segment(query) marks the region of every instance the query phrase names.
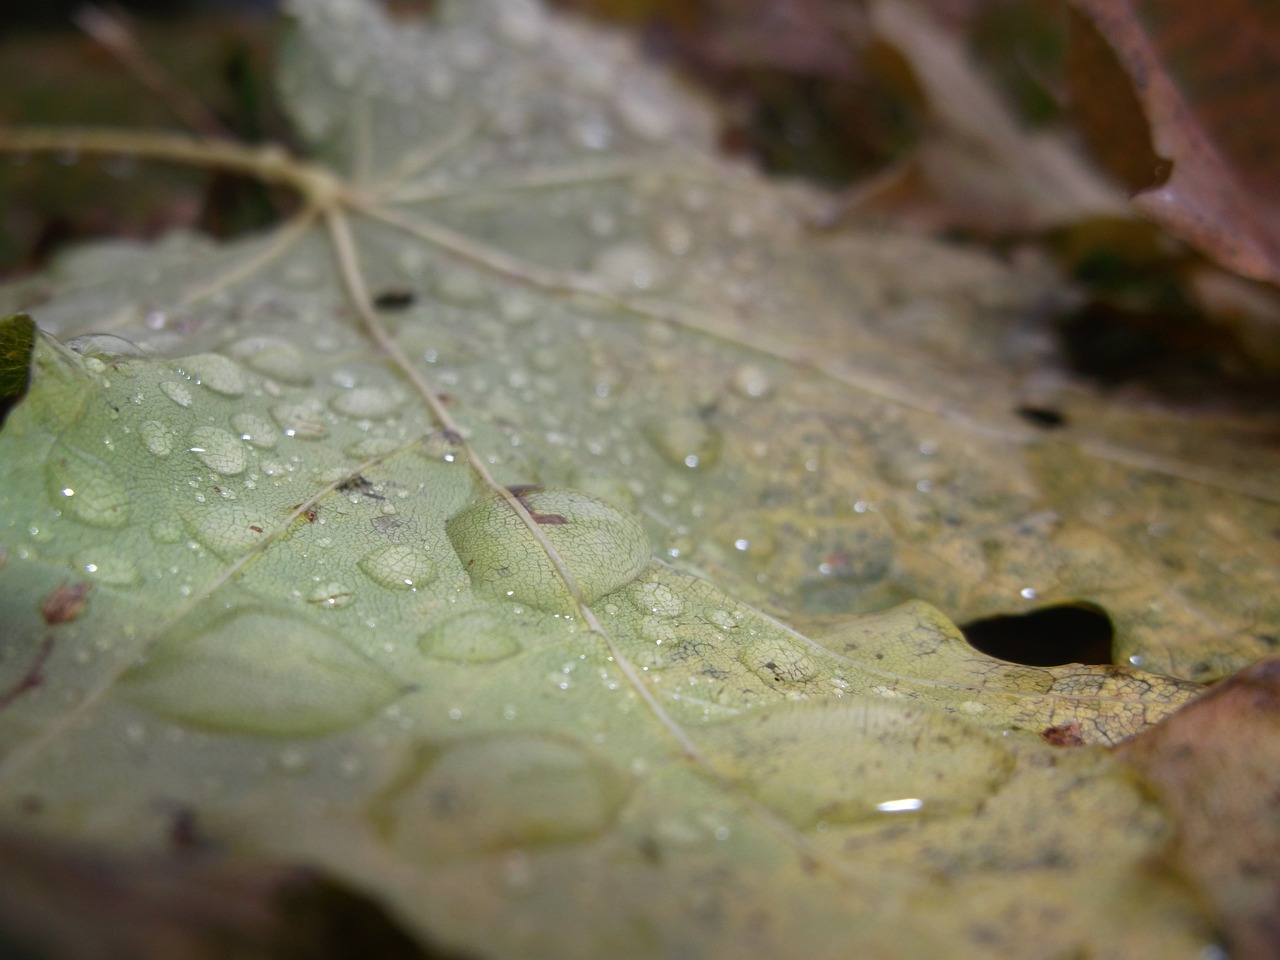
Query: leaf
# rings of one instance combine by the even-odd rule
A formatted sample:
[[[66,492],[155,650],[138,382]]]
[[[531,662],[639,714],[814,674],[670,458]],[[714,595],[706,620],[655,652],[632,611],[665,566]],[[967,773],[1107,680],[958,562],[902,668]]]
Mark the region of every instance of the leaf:
[[[1274,181],[1275,136],[1269,107],[1275,96],[1274,66],[1280,20],[1271,4],[1240,2],[1206,16],[1199,6],[1138,3],[1115,4],[1073,0],[1073,4],[1107,41],[1130,78],[1147,117],[1155,154],[1172,162],[1171,174],[1133,199],[1134,208],[1238,274],[1274,284],[1280,277],[1280,238],[1274,226],[1277,197]]]
[[[192,812],[211,850],[321,868],[385,904],[421,939],[481,955],[1034,956],[1046,945],[1116,956],[1199,956],[1212,937],[1193,890],[1148,868],[1169,841],[1167,818],[1131,770],[1099,746],[1130,736],[1197,695],[1198,684],[1124,666],[1016,667],[967,648],[951,620],[1066,598],[1103,602],[1117,624],[1121,654],[1199,678],[1235,668],[1266,645],[1275,600],[1259,587],[1274,569],[1275,485],[1264,457],[1239,472],[1162,449],[1127,463],[1083,433],[1051,441],[1017,419],[1000,352],[1008,330],[1058,286],[1040,271],[904,235],[822,235],[806,226],[828,200],[713,160],[711,117],[621,43],[522,3],[444,4],[428,27],[389,23],[373,4],[307,0],[280,69],[292,112],[323,166],[229,144],[159,136],[3,131],[8,147],[122,149],[253,172],[302,192],[307,208],[272,234],[223,245],[180,233],[152,246],[98,243],[3,293],[39,320],[29,391],[0,432],[4,660],[0,660],[0,806],[6,824],[121,849],[163,851],[175,808]],[[1191,570],[1179,579],[1150,557],[1156,520],[1191,532],[1164,549]],[[42,617],[69,589],[84,602],[77,617]]]

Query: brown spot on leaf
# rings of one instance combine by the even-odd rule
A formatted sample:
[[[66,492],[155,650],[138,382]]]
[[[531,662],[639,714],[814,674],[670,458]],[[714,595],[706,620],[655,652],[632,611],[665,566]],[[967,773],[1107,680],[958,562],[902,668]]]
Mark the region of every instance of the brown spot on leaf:
[[[1048,743],[1054,746],[1071,747],[1085,744],[1081,726],[1077,721],[1065,724],[1049,727],[1041,731],[1041,737]]]
[[[71,584],[63,584],[54,589],[45,599],[41,609],[43,620],[50,625],[55,625],[73,621],[81,615],[87,605],[88,595],[93,586],[89,583],[83,581]]]

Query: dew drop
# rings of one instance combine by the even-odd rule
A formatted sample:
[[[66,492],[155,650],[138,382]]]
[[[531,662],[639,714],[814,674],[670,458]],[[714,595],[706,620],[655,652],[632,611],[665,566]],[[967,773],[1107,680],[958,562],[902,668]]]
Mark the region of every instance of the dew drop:
[[[314,736],[351,727],[373,715],[399,695],[402,686],[388,673],[346,645],[342,639],[290,613],[240,608],[211,619],[203,610],[166,634],[144,663],[121,678],[120,691],[127,700],[180,723],[214,731],[266,736]]]
[[[215,393],[230,397],[242,396],[246,388],[244,373],[241,367],[230,358],[217,354],[207,353],[184,358],[177,363],[181,371]]]
[[[232,355],[260,374],[292,385],[306,385],[311,382],[314,365],[298,348],[288,341],[277,337],[262,336],[247,338],[236,343],[231,349]]]
[[[658,452],[671,464],[678,467],[709,469],[717,462],[721,444],[720,431],[701,417],[691,414],[682,414],[671,417],[649,421],[644,430],[644,435]]]
[[[817,675],[817,665],[809,654],[790,640],[780,637],[764,637],[749,644],[740,651],[739,658],[751,671],[771,685],[785,683],[803,683],[815,679]]]
[[[427,584],[436,577],[435,565],[426,553],[404,544],[388,544],[365,555],[358,563],[359,568],[374,582],[393,589],[412,589]]]
[[[496,852],[580,841],[604,833],[612,826],[628,791],[626,781],[606,762],[574,743],[532,733],[458,742],[425,758],[423,771],[391,800],[389,812],[390,842],[412,857],[430,860],[492,855]]]
[[[201,426],[192,430],[188,438],[188,449],[207,467],[217,473],[228,476],[238,475],[246,469],[248,462],[246,450],[242,441],[224,429],[212,426]]]
[[[766,373],[761,368],[747,364],[736,369],[730,381],[731,389],[738,395],[748,399],[764,399],[772,393],[773,386]]]
[[[668,278],[662,260],[651,248],[639,244],[621,243],[606,248],[597,255],[592,265],[592,271],[611,287],[623,292],[654,291],[665,286]]]
[[[159,385],[159,389],[171,400],[178,405],[185,408],[190,406],[193,401],[192,392],[187,384],[177,381],[162,381]]]
[[[59,442],[51,449],[45,467],[46,485],[52,504],[66,515],[90,526],[111,529],[123,527],[129,519],[131,508],[131,499],[127,488],[113,470],[102,460]]]
[[[654,80],[637,77],[619,87],[614,100],[614,108],[625,129],[641,140],[658,143],[670,140],[678,128],[678,115],[672,107],[670,99]]]
[[[403,399],[390,391],[376,387],[356,387],[337,394],[330,403],[331,408],[342,415],[362,419],[382,419],[394,413],[403,403]]]
[[[425,656],[442,660],[465,663],[491,662],[503,659],[520,651],[520,645],[513,637],[517,627],[491,612],[483,609],[472,609],[455,612],[443,617],[420,636],[417,649]]]
[[[167,457],[173,450],[173,438],[167,427],[159,421],[149,420],[139,424],[139,432],[148,450],[157,457]]]
[[[322,411],[314,404],[304,403],[284,403],[273,406],[270,411],[272,416],[283,431],[285,436],[308,440],[320,440],[328,435],[328,427]]]
[[[465,507],[446,522],[446,532],[477,593],[506,598],[551,612],[573,614],[577,609],[571,594],[548,555],[510,505],[501,498],[491,496]],[[585,603],[590,604],[631,582],[649,563],[650,547],[642,526],[634,517],[601,500],[570,490],[545,490],[524,494],[523,502],[577,584]]]
[[[191,507],[183,515],[183,524],[193,538],[221,559],[228,560],[237,558],[262,542],[269,525],[262,516],[236,501],[218,501],[210,504]]]
[[[305,597],[307,603],[324,609],[340,609],[348,606],[355,601],[355,594],[347,585],[334,581],[317,585],[308,592]]]
[[[488,289],[477,275],[471,272],[454,268],[442,274],[435,284],[435,291],[442,300],[459,305],[468,306],[480,304],[488,300]]]
[[[80,551],[72,557],[72,564],[79,573],[98,583],[113,586],[137,586],[142,579],[137,567],[131,560],[119,554],[97,548]]]
[[[678,617],[683,612],[684,602],[667,584],[652,581],[634,584],[630,589],[629,594],[633,603],[641,613],[667,619]]]
[[[259,415],[247,413],[242,413],[234,416],[231,421],[232,430],[242,440],[259,449],[273,449],[278,443],[280,439],[280,434],[273,424]]]

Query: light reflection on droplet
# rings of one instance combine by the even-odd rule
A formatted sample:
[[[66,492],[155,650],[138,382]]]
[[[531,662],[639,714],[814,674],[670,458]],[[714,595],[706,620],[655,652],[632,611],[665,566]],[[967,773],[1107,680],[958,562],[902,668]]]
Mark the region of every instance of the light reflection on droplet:
[[[875,806],[877,811],[886,813],[909,812],[913,812],[921,810],[924,804],[923,800],[916,798],[902,798],[879,803]]]

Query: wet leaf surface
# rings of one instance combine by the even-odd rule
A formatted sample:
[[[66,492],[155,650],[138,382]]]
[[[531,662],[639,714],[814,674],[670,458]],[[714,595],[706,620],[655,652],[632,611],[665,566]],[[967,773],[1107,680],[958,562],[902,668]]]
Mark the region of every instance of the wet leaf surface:
[[[185,233],[145,246],[110,241],[80,248],[2,295],[38,321],[30,390],[0,432],[0,575],[7,632],[0,655],[0,805],[13,826],[146,852],[170,843],[170,808],[191,809],[215,849],[324,869],[380,901],[423,940],[486,956],[847,956],[1040,956],[1046,944],[1119,957],[1200,956],[1212,934],[1193,890],[1148,868],[1171,844],[1171,822],[1129,767],[1103,748],[1151,727],[1199,694],[1198,682],[1252,663],[1273,641],[1278,514],[1273,455],[1206,421],[1156,429],[1081,389],[1050,398],[1068,417],[1051,433],[1024,416],[1031,359],[1010,346],[1046,299],[1064,293],[1053,272],[906,234],[813,230],[831,199],[716,160],[712,116],[622,42],[522,3],[446,4],[425,24],[391,24],[360,2],[307,0],[280,68],[289,108],[323,168],[263,160],[263,170],[300,188],[313,205],[275,232],[223,245]],[[1104,609],[1115,626],[1116,664],[1025,667],[977,653],[954,623],[1079,601]],[[87,585],[76,617],[41,615],[77,583]]]

